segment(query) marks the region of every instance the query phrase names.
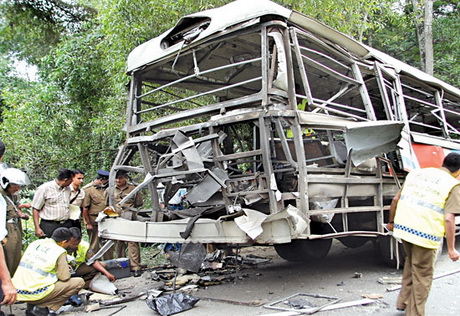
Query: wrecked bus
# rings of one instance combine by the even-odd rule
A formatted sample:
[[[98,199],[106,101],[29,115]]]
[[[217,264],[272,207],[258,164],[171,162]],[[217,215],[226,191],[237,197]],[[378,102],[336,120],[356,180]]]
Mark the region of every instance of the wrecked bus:
[[[358,247],[373,240],[387,261],[393,258],[394,242],[385,227],[391,200],[400,187],[405,173],[413,168],[439,166],[446,152],[459,149],[460,90],[359,42],[299,12],[290,10],[267,0],[249,1],[239,0],[221,7],[185,16],[171,29],[134,49],[128,56],[127,72],[130,77],[129,100],[127,104],[126,141],[120,148],[111,170],[109,192],[113,192],[117,170],[126,170],[138,184],[137,189],[116,206],[110,193],[110,204],[116,208],[139,190],[143,190],[147,208],[125,210],[120,217],[106,218],[98,225],[102,238],[151,243],[205,243],[239,245],[273,245],[280,256],[287,260],[305,260],[326,256],[334,238],[349,247]]]

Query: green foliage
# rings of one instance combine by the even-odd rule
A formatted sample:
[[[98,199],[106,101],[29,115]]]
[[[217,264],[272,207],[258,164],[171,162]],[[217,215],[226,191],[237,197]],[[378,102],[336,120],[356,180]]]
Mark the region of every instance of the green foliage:
[[[49,54],[51,48],[59,42],[62,35],[69,33],[73,33],[78,31],[82,22],[92,17],[96,12],[88,7],[74,3],[69,3],[65,1],[41,0],[5,0],[0,3],[0,14],[3,18],[0,22],[0,35],[2,39],[0,42],[0,51],[7,51],[14,52],[16,56],[31,63],[37,64],[40,62],[40,58]]]
[[[27,169],[36,183],[53,178],[59,167],[81,168],[90,179],[98,168],[110,169],[118,146],[125,140],[122,130],[125,120],[128,77],[125,73],[127,55],[138,45],[160,34],[176,24],[181,17],[187,14],[220,6],[231,0],[86,0],[64,1],[40,0],[5,0],[0,2],[0,123],[0,132],[8,147],[5,160],[19,167]],[[360,1],[356,0],[274,0],[278,3],[309,15],[328,25],[369,44],[417,67],[419,56],[410,6],[397,11],[392,7],[393,1],[387,0]],[[434,23],[436,75],[459,86],[459,30],[458,1],[436,1],[434,6],[436,14]],[[24,60],[39,67],[39,81],[29,82],[14,70],[13,62],[17,60]]]
[[[278,0],[277,2],[293,9],[304,13],[344,33],[354,37],[361,41],[366,40],[372,33],[380,30],[385,27],[385,21],[384,17],[390,15],[394,14],[391,8],[393,1],[385,0],[370,0],[366,1],[356,0],[324,0],[320,1],[312,0]]]

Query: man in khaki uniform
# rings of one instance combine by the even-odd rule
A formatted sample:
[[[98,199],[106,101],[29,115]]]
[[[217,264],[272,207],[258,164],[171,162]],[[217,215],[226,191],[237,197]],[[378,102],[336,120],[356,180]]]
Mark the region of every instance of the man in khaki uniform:
[[[13,275],[20,261],[22,253],[22,239],[23,235],[22,228],[21,219],[29,219],[29,216],[21,211],[22,208],[29,208],[32,206],[28,203],[19,205],[19,199],[18,192],[22,186],[30,184],[30,181],[27,175],[21,170],[14,168],[8,168],[1,172],[0,177],[0,193],[4,198],[7,204],[6,225],[8,234],[4,240],[2,241],[5,254],[6,261],[10,275]]]
[[[7,267],[4,254],[3,247],[0,247],[0,296],[4,297],[0,304],[1,305],[5,304],[9,305],[13,304],[16,300],[17,294],[16,290],[11,281],[10,275]],[[0,240],[2,240],[6,237],[7,233],[6,226],[6,213],[7,205],[5,200],[1,194],[0,196]],[[3,157],[3,156],[6,149],[5,145],[0,138],[0,163]]]
[[[69,228],[61,227],[54,230],[51,238],[39,239],[30,244],[26,250],[17,269],[12,281],[14,285],[17,289],[19,301],[28,302],[27,306],[26,315],[30,316],[43,315],[56,315],[55,312],[73,295],[77,293],[83,288],[85,283],[82,278],[72,278],[69,269],[66,258],[66,250],[69,246],[72,235]]]
[[[121,170],[116,173],[116,185],[114,189],[114,195],[113,195],[115,206],[125,197],[132,191],[136,188],[136,186],[128,182],[128,177],[126,171]],[[128,242],[128,255],[133,276],[138,277],[141,275],[141,265],[140,248],[139,243],[135,242]],[[116,209],[116,211],[121,213],[123,210],[123,208],[137,208],[143,205],[143,199],[140,191],[132,197],[122,205],[120,209]],[[116,248],[117,256],[120,257],[125,257],[125,251],[124,242],[119,241]],[[106,193],[108,200],[108,189]]]
[[[90,241],[90,248],[94,254],[100,250],[101,242],[98,233],[98,223],[95,221],[99,213],[103,211],[107,205],[104,193],[107,187],[108,183],[109,171],[98,170],[96,179],[91,183],[83,187],[85,193],[85,197],[82,204],[83,210],[83,214]],[[104,260],[113,259],[113,255],[111,255],[110,249],[104,256]]]

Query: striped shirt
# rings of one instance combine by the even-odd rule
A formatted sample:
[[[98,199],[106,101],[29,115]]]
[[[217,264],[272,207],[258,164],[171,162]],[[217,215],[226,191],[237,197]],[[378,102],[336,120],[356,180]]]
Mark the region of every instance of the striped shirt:
[[[46,220],[60,221],[69,219],[69,212],[70,192],[71,192],[69,187],[60,187],[55,180],[44,183],[37,190],[34,196],[32,203],[32,207],[38,210],[40,218]]]

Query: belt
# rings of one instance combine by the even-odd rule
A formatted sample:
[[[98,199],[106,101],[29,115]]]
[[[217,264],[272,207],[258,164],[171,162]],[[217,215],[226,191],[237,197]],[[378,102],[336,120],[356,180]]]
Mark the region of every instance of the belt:
[[[41,219],[41,221],[48,222],[57,223],[62,224],[68,221],[69,221],[69,219],[65,220],[61,220],[59,221],[55,220],[51,220]]]

